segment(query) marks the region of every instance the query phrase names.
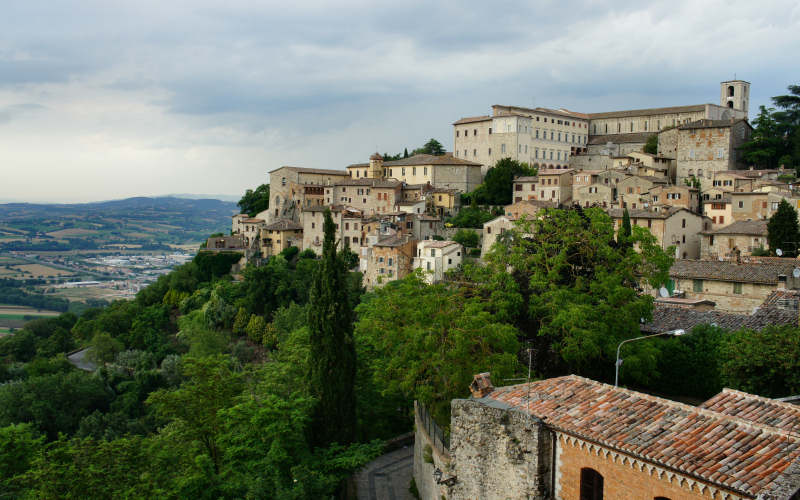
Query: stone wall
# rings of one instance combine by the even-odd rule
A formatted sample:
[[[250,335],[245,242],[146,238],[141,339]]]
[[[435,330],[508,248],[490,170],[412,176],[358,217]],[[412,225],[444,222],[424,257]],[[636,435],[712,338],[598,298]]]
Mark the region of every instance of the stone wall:
[[[492,500],[511,499],[543,500],[551,498],[552,456],[552,434],[540,420],[517,410],[494,407],[472,400],[453,400],[451,424],[451,469],[457,480],[448,493],[447,498]]]
[[[694,292],[694,279],[675,279],[675,285],[676,289],[684,291],[687,299],[703,299],[710,300],[716,303],[716,310],[727,312],[751,314],[755,308],[760,306],[771,292],[777,289],[776,285],[741,282],[741,293],[734,293],[734,282],[711,280],[702,280],[703,292]]]
[[[570,156],[569,163],[569,167],[578,170],[607,170],[611,168],[612,164],[611,159],[608,155],[598,154],[583,154],[579,155]]]

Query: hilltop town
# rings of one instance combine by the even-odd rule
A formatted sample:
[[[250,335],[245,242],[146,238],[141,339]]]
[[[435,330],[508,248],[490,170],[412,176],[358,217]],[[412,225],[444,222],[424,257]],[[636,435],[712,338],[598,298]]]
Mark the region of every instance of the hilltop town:
[[[239,214],[232,217],[231,235],[208,239],[208,250],[242,250],[246,261],[257,265],[291,247],[322,253],[322,211],[330,210],[336,225],[338,246],[354,252],[367,290],[404,278],[415,269],[423,269],[429,283],[449,279],[463,262],[484,257],[496,239],[522,218],[534,218],[545,208],[600,207],[612,217],[616,231],[622,226],[627,213],[631,225],[647,228],[661,248],[676,258],[665,286],[646,290],[657,298],[656,325],[645,327],[689,328],[704,321],[761,326],[778,322],[796,324],[800,283],[800,266],[791,258],[771,257],[766,224],[783,201],[800,208],[800,199],[794,169],[756,169],[747,164],[739,148],[750,139],[753,129],[748,120],[750,84],[742,79],[720,82],[719,104],[703,104],[585,114],[568,110],[494,105],[490,115],[461,118],[453,122],[454,151],[387,160],[379,154],[337,170],[285,166],[269,171],[269,208],[256,214]],[[465,196],[476,190],[497,161],[506,158],[533,168],[535,174],[513,178],[511,203],[485,207],[491,219],[472,229],[454,226]],[[798,242],[787,241],[782,252],[797,249]]]

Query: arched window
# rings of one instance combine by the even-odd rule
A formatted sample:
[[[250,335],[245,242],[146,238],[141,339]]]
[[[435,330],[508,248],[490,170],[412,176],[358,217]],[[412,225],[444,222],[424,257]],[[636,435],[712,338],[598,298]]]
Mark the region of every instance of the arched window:
[[[729,97],[733,97],[734,95],[734,86],[730,85],[732,86],[728,86],[728,95]]]
[[[603,500],[603,476],[593,469],[589,468],[581,468],[580,491],[580,500]]]
[[[733,101],[728,101],[728,107],[733,109],[734,105]]]

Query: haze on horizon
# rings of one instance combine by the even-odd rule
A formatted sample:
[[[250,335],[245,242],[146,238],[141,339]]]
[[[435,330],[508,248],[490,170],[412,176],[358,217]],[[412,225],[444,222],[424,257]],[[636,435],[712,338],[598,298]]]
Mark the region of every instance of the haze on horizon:
[[[534,2],[465,2],[455,3],[342,1],[331,7],[327,2],[269,3],[244,1],[214,2],[203,0],[160,2],[149,0],[114,5],[102,0],[46,2],[5,1],[0,26],[0,201],[77,202],[174,193],[217,193],[235,195],[268,181],[267,172],[282,165],[340,169],[350,163],[365,161],[374,151],[393,153],[417,147],[433,136],[452,149],[452,122],[461,117],[488,113],[492,104],[561,107],[583,112],[718,102],[719,82],[737,77],[751,82],[750,119],[771,96],[785,93],[787,85],[800,83],[800,5],[795,1],[663,1],[646,4],[625,0],[606,5],[592,1]]]

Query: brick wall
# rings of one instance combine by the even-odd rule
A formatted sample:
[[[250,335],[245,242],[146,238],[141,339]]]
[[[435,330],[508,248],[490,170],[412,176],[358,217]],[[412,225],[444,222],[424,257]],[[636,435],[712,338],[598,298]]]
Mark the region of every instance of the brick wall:
[[[603,499],[651,500],[659,495],[674,500],[685,500],[735,498],[741,498],[736,495],[725,497],[729,492],[707,485],[688,476],[684,476],[633,458],[563,434],[558,434],[556,449],[557,472],[556,477],[556,498],[564,500],[580,500],[580,490],[581,469],[585,467],[591,468],[603,475]]]

